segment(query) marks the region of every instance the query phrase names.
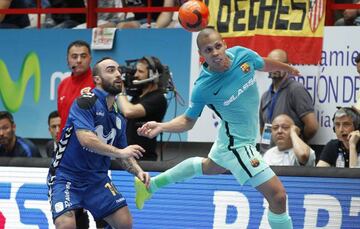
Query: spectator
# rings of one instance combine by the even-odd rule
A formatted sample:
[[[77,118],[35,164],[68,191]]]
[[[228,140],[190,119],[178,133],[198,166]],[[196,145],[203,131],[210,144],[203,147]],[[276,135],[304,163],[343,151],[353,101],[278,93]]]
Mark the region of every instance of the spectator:
[[[42,27],[47,28],[72,28],[80,24],[85,23],[86,19],[86,15],[84,14],[47,14],[46,17],[45,21]],[[49,0],[50,6],[52,8],[85,8],[84,0]]]
[[[271,124],[274,118],[280,114],[287,114],[294,122],[296,126],[300,128],[300,137],[306,142],[314,136],[318,128],[318,125],[311,96],[301,83],[291,79],[287,73],[282,71],[278,71],[276,72],[270,72],[269,76],[272,80],[270,87],[261,97],[260,110],[260,130],[262,135],[261,148],[262,153],[274,146],[274,142],[271,139]],[[269,53],[268,57],[275,60],[285,63],[288,63],[287,53],[283,50],[279,49],[275,49]]]
[[[121,93],[118,97],[118,103],[121,111],[128,120],[127,129],[128,144],[138,144],[144,148],[145,150],[142,160],[157,160],[157,154],[156,149],[157,143],[156,138],[150,139],[146,137],[140,136],[137,133],[137,129],[142,126],[145,122],[153,120],[160,122],[163,120],[167,107],[167,102],[162,90],[159,86],[159,78],[162,77],[164,70],[163,66],[158,58],[154,57],[144,57],[139,59],[136,65],[136,71],[133,77],[129,75],[131,83],[134,87],[130,90],[132,98],[129,102],[126,93]],[[125,92],[126,88],[123,88],[123,92]],[[136,80],[136,84],[132,83]]]
[[[98,18],[97,27],[107,28],[110,27],[116,27],[117,24],[124,20],[125,16],[125,13],[98,13]],[[105,1],[101,0],[98,0],[98,8],[122,8],[123,6],[122,0],[109,0]],[[86,28],[86,22],[75,27],[73,28],[75,29]],[[85,0],[84,1],[85,6],[87,5],[87,1]]]
[[[332,120],[334,125],[333,129],[336,135],[337,139],[330,140],[325,146],[321,153],[319,161],[317,164],[318,167],[349,167],[351,168],[360,166],[360,148],[358,144],[360,137],[359,128],[360,130],[360,116],[356,109],[349,107],[342,107],[335,112]]]
[[[89,44],[86,42],[81,40],[77,40],[69,44],[67,51],[67,61],[68,65],[72,72],[70,76],[66,79],[62,80],[58,88],[57,99],[58,111],[61,119],[61,123],[60,130],[62,130],[65,125],[71,105],[75,98],[82,94],[82,92],[87,91],[94,87],[94,83],[92,78],[92,74],[90,66],[91,60],[91,53]]]
[[[356,26],[360,25],[360,9],[345,9],[343,12],[343,17],[337,20],[334,25],[337,26]],[[354,0],[353,3],[356,4],[360,4],[360,0]]]
[[[30,21],[28,15],[26,14],[0,14],[0,28],[24,28],[30,25]],[[22,8],[26,8],[29,6],[22,0],[0,0],[0,9],[7,9]]]
[[[357,71],[360,75],[360,52],[357,57],[356,56],[355,61],[357,65],[355,66],[357,67]]]
[[[23,2],[25,2],[29,8],[36,8],[37,6],[37,0],[23,0]],[[41,7],[44,8],[50,7],[50,5],[49,0],[41,0]]]
[[[133,18],[129,18],[124,22],[119,23],[116,28],[141,28],[139,27],[145,28],[149,27],[156,28],[164,28],[168,26],[169,26],[172,21],[173,12],[162,12],[160,13],[152,13],[151,16],[151,25],[148,24],[147,19],[147,13],[134,13],[134,17]],[[175,0],[161,0],[157,1],[152,1],[152,5],[150,6],[157,7],[171,7],[175,6]],[[147,0],[127,0],[125,6],[132,7],[143,7],[147,6]]]
[[[272,137],[274,141],[276,146],[273,147],[264,153],[264,160],[270,165],[293,166],[315,166],[315,153],[299,136],[300,129],[297,127],[293,121],[288,115],[283,114],[276,117],[275,118],[272,123]]]
[[[56,146],[57,141],[57,137],[60,131],[60,129],[61,119],[57,110],[52,112],[51,112],[48,117],[48,129],[52,138],[52,140],[48,141],[46,145],[46,156],[52,158],[54,157],[53,153]]]
[[[14,121],[13,117],[11,113],[7,111],[0,111],[0,156],[5,157],[41,157],[40,153],[37,147],[29,140],[20,137],[15,135],[16,129],[16,125]]]

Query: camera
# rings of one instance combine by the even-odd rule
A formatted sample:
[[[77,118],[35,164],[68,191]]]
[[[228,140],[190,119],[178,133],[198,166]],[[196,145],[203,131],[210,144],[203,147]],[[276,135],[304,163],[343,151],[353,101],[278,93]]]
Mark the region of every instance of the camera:
[[[122,74],[122,78],[127,94],[131,96],[137,96],[141,94],[143,86],[150,82],[156,82],[158,85],[158,87],[164,94],[174,90],[174,85],[172,79],[171,73],[169,67],[166,65],[162,65],[158,59],[153,57],[144,57],[140,59],[127,60],[125,61],[126,65],[121,67]],[[142,80],[137,80],[134,76],[136,72],[136,65],[138,61],[143,59],[147,61],[148,63],[149,74],[149,78]],[[154,60],[156,60],[156,64]]]

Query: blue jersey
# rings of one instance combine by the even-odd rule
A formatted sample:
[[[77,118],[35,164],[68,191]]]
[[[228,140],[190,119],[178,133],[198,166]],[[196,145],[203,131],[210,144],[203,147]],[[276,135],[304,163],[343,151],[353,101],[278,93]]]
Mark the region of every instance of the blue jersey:
[[[257,85],[255,79],[255,71],[264,67],[264,60],[255,52],[242,47],[234,47],[226,50],[226,53],[232,62],[231,67],[224,72],[219,73],[210,71],[207,67],[203,65],[201,71],[199,78],[195,82],[194,88],[191,97],[191,103],[185,114],[188,118],[196,119],[201,113],[205,105],[214,111],[221,118],[221,125],[216,142],[217,146],[224,150],[229,150],[250,144],[255,144],[258,129],[259,101],[259,94]]]
[[[98,154],[87,148],[80,145],[75,132],[78,130],[86,130],[94,132],[101,141],[119,148],[123,148],[127,146],[126,135],[126,121],[122,116],[113,109],[109,111],[107,107],[106,98],[108,94],[104,91],[95,88],[91,93],[83,95],[77,98],[72,105],[61,139],[58,144],[55,158],[52,164],[50,171],[51,176],[63,176],[71,181],[92,183],[105,178],[110,167],[110,157]]]

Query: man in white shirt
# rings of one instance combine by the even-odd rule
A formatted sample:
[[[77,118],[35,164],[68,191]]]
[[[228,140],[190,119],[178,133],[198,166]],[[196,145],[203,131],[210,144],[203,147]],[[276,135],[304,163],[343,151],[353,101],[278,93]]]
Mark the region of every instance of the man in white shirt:
[[[263,156],[265,161],[270,165],[293,166],[315,166],[315,153],[299,136],[300,129],[296,126],[291,118],[287,115],[281,114],[274,119],[272,123],[271,130],[272,138],[276,145],[265,152]]]

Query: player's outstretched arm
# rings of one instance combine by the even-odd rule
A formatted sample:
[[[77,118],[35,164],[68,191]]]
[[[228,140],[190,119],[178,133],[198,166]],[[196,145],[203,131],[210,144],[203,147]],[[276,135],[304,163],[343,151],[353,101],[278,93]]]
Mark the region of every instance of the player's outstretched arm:
[[[81,129],[83,130],[78,130],[76,131],[76,135],[81,145],[95,152],[96,153],[107,156],[117,158],[127,158],[134,157],[138,159],[144,155],[141,154],[145,151],[144,150],[141,146],[137,145],[130,145],[124,149],[120,149],[115,147],[114,146],[103,143],[96,135],[96,134],[89,130],[87,130]]]
[[[296,76],[300,76],[300,71],[296,68],[286,63],[283,63],[272,59],[267,57],[262,58],[264,59],[265,64],[263,69],[261,70],[266,72],[283,71],[287,72],[291,75]]]
[[[192,129],[192,128],[196,122],[196,120],[192,119],[189,118],[184,115],[182,115],[175,118],[168,122],[162,123],[157,122],[153,121],[145,123],[142,127],[138,128],[137,131],[138,135],[143,136],[150,138],[153,138],[162,132],[183,132]]]

